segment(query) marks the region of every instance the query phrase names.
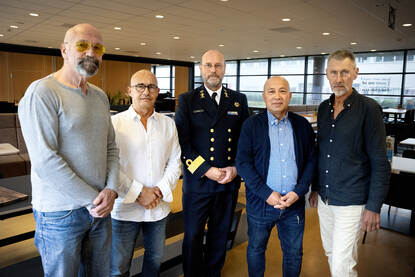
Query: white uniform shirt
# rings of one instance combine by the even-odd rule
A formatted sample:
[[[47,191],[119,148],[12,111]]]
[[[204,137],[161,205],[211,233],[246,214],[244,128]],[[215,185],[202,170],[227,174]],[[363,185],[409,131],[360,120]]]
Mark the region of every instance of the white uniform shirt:
[[[145,221],[157,221],[166,217],[170,211],[170,202],[174,201],[172,193],[181,174],[181,163],[180,158],[181,152],[176,127],[174,121],[170,118],[164,115],[154,112],[147,120],[147,132],[140,120],[140,116],[135,111],[131,105],[127,111],[114,115],[112,119],[116,136],[116,143],[120,150],[120,185],[124,187],[128,187],[128,192],[125,197],[116,199],[113,210],[111,214],[112,218],[119,220],[140,222]],[[147,210],[136,201],[137,198],[141,191],[143,186],[150,187],[158,186],[163,194],[163,199],[155,208]]]

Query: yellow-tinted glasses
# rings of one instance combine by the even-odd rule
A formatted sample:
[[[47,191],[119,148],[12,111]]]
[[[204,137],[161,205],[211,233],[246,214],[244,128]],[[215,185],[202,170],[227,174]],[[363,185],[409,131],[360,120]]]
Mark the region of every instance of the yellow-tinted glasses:
[[[97,43],[93,45],[88,41],[77,41],[75,45],[77,51],[81,53],[82,53],[88,50],[92,47],[94,53],[101,56],[105,53],[105,47],[99,43]]]

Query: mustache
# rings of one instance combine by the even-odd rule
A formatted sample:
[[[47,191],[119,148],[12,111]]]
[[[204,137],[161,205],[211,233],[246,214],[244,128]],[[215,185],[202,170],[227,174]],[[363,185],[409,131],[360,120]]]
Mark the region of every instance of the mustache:
[[[78,65],[84,65],[86,63],[91,63],[95,64],[96,67],[100,66],[99,65],[99,61],[96,59],[92,57],[88,56],[84,58],[80,58],[78,62]]]

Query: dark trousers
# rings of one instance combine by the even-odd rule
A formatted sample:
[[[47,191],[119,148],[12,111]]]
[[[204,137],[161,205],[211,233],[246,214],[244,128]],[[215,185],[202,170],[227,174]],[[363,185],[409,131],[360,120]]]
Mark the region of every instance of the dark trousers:
[[[238,194],[238,190],[234,191],[227,191],[212,193],[204,193],[206,194],[183,192],[182,198],[183,204],[184,224],[185,228],[182,253],[183,255],[183,268],[184,276],[190,277],[197,276],[220,276],[222,268],[224,264],[226,252],[226,244],[232,220]],[[203,246],[203,240],[206,222],[208,227],[206,238],[206,246],[204,250]]]

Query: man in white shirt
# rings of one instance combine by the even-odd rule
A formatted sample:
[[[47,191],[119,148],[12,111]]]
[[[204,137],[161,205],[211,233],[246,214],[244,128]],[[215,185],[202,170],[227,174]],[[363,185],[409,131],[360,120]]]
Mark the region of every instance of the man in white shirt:
[[[128,110],[111,117],[116,135],[116,142],[120,150],[120,182],[122,187],[128,187],[128,193],[124,198],[120,198],[115,201],[112,219],[111,276],[130,276],[129,270],[138,234],[142,229],[145,252],[141,276],[158,276],[164,248],[166,219],[170,211],[170,203],[174,199],[172,194],[180,175],[180,158],[181,152],[175,122],[170,118],[154,111],[154,105],[159,92],[155,75],[147,70],[140,70],[132,76],[128,90],[132,100],[132,104]]]

